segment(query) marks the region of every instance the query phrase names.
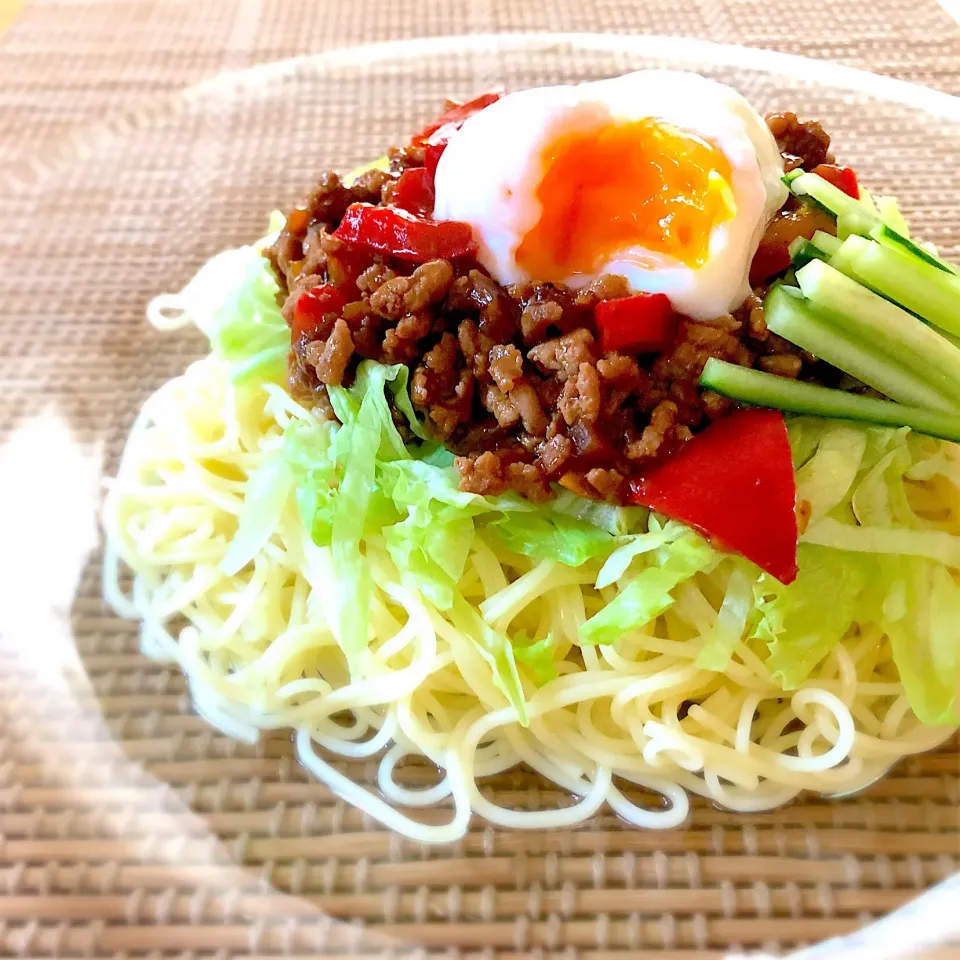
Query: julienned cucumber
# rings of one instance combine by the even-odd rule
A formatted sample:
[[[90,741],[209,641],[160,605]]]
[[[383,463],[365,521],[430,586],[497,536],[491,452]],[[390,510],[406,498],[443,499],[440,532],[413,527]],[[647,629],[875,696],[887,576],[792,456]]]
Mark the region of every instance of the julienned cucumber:
[[[862,236],[849,236],[830,260],[831,266],[914,313],[931,323],[955,334],[960,334],[960,276],[927,263],[909,253],[886,246]]]
[[[842,244],[840,239],[823,231],[817,230],[810,241],[821,250],[831,256],[839,250]]]
[[[825,261],[829,259],[829,254],[822,250],[811,241],[803,237],[796,237],[789,245],[789,251],[791,263],[796,270],[805,266],[813,260]]]
[[[878,217],[869,210],[867,206],[844,192],[818,175],[810,172],[804,172],[795,176],[788,174],[783,180],[793,194],[799,197],[808,197],[822,206],[835,216],[856,217],[858,223],[863,218],[863,224],[868,230],[879,222]]]
[[[796,345],[900,402],[947,411],[960,410],[960,403],[944,396],[922,377],[904,369],[898,362],[878,350],[873,341],[869,341],[818,313],[809,302],[802,299],[799,292],[779,284],[772,287],[764,302],[764,316],[769,329]],[[811,267],[826,266],[820,261],[813,261],[799,272],[810,271]],[[847,327],[856,327],[851,322]]]
[[[797,271],[796,278],[798,284],[815,309],[847,336],[886,357],[889,361],[909,371],[920,381],[951,402],[944,408],[960,411],[960,350],[938,333],[911,314],[868,289],[821,260],[817,260]],[[910,400],[870,383],[900,402],[921,402],[919,397]]]
[[[957,274],[957,269],[952,265],[926,250],[905,236],[886,225],[882,224],[870,229],[870,237],[889,249],[907,253],[921,261],[948,273]]]
[[[953,441],[960,441],[960,416],[906,406],[888,401],[875,399],[785,378],[710,358],[700,378],[701,385],[727,397],[757,406],[764,406],[789,412],[826,418],[856,421],[877,425],[897,427],[905,426],[927,435]]]
[[[812,238],[808,240],[801,236],[794,239],[789,246],[789,251],[793,266],[798,269],[804,266],[813,259],[828,260],[840,248],[842,241],[822,231],[816,231]]]
[[[937,256],[911,240],[906,233],[905,223],[893,198],[885,197],[878,198],[887,210],[880,209],[869,193],[861,188],[860,200],[850,197],[828,181],[816,174],[798,169],[784,175],[783,181],[795,196],[811,199],[838,218],[838,233],[844,239],[851,235],[869,236],[884,247],[907,254],[920,262],[955,275],[960,274],[960,269]],[[905,224],[902,233],[890,223],[891,218],[896,224]]]

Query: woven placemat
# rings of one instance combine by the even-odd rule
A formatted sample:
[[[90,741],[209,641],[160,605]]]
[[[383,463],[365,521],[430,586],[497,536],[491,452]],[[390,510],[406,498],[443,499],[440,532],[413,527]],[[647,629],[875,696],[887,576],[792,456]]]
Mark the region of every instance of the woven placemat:
[[[0,41],[0,179],[14,157],[36,160],[49,146],[79,126],[143,104],[145,100],[195,84],[223,70],[247,67],[276,59],[363,44],[388,42],[415,37],[522,31],[576,31],[687,36],[769,49],[846,64],[960,94],[960,27],[935,0],[821,0],[789,15],[768,0],[316,0],[300,3],[289,0],[26,0],[24,9]]]
[[[292,202],[322,167],[364,160],[429,115],[446,93],[465,94],[496,81],[512,87],[630,69],[635,57],[560,43],[524,50],[523,45],[467,42],[320,61],[210,81],[218,73],[305,52],[408,36],[550,29],[689,33],[829,57],[960,91],[960,62],[953,23],[934,3],[844,3],[811,9],[798,38],[756,2],[572,3],[554,6],[514,3],[292,4],[284,2],[36,2],[0,42],[0,794],[0,956],[412,956],[612,960],[648,953],[670,958],[719,957],[730,947],[782,949],[843,934],[898,907],[960,866],[960,756],[955,739],[938,752],[909,760],[861,796],[837,803],[805,798],[779,812],[741,817],[699,802],[686,828],[659,834],[632,829],[605,813],[579,831],[507,832],[477,822],[462,843],[428,850],[401,839],[331,796],[296,764],[288,737],[276,735],[249,749],[213,732],[192,712],[181,676],[140,656],[134,628],[110,615],[101,602],[95,514],[101,475],[111,469],[136,409],[147,392],[203,351],[199,336],[152,332],[140,318],[151,295],[179,288],[207,255],[261,233],[269,209]],[[827,122],[846,155],[871,182],[897,189],[906,207],[950,256],[960,255],[960,207],[955,174],[960,138],[912,112],[840,94],[826,97],[796,79],[779,92]],[[552,788],[521,770],[493,782],[499,802],[535,807],[557,801]],[[773,106],[771,84],[735,70],[718,70],[764,108]],[[357,780],[373,781],[371,763],[346,767]],[[426,768],[411,768],[410,781],[435,776]]]

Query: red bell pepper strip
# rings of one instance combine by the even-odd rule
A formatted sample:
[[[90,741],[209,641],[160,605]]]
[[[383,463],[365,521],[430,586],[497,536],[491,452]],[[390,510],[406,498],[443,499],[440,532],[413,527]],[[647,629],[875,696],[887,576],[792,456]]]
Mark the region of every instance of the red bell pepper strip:
[[[661,293],[653,294],[643,293],[635,296],[601,301],[595,308],[595,318],[604,351],[620,351],[639,353],[661,351],[676,337],[679,321],[667,296]]]
[[[437,119],[427,126],[412,138],[412,144],[419,146],[424,144],[431,136],[444,127],[449,126],[453,129],[458,129],[469,117],[485,108],[500,99],[501,94],[491,92],[479,96],[462,104],[455,104],[443,112]]]
[[[346,302],[342,293],[329,283],[308,289],[296,301],[292,326],[292,339],[297,340],[303,337],[309,339],[315,336],[325,317],[330,314],[339,314]]]
[[[437,167],[440,159],[448,143],[444,141],[440,143],[427,145],[425,149],[425,154],[424,165],[431,178],[435,177]]]
[[[427,216],[433,211],[435,200],[435,192],[432,174],[425,168],[409,168],[403,172],[393,190],[391,203],[395,206],[417,215]]]
[[[851,168],[843,167],[832,164],[820,164],[811,171],[829,182],[854,199],[859,199],[860,192],[856,174]]]
[[[782,413],[765,409],[745,409],[722,418],[688,441],[675,456],[656,464],[631,483],[631,500],[689,525],[726,547],[743,555],[784,584],[790,584],[797,576],[797,551],[796,486],[791,451]]]
[[[349,206],[333,236],[346,243],[365,249],[390,255],[409,262],[422,263],[438,259],[447,259],[476,254],[478,247],[469,224],[457,221],[431,221],[391,207],[380,207],[357,203]]]

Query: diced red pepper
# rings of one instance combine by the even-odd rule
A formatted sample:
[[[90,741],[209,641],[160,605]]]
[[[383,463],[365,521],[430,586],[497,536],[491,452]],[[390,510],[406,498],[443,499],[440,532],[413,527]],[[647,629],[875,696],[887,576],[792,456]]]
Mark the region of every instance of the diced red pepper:
[[[422,145],[436,132],[448,125],[455,129],[459,128],[469,117],[485,108],[499,99],[502,94],[490,92],[479,96],[462,104],[456,104],[448,108],[434,121],[413,137],[411,142],[415,145]]]
[[[329,284],[324,284],[304,291],[296,301],[292,327],[292,339],[297,340],[303,337],[309,339],[314,337],[320,328],[325,316],[332,314],[339,314],[346,302],[342,293],[335,287]]]
[[[832,164],[820,164],[811,171],[831,183],[853,199],[859,199],[860,192],[856,174],[851,168],[843,167]]]
[[[476,254],[478,247],[469,224],[457,221],[431,221],[391,207],[379,207],[358,203],[349,206],[333,236],[346,243],[416,263],[423,263],[437,259],[447,259]]]
[[[631,483],[631,500],[691,526],[730,549],[746,557],[786,585],[797,576],[797,551],[796,486],[792,456],[783,414],[768,409],[746,409],[720,419],[685,444],[676,455],[655,465]]]
[[[804,204],[792,210],[781,210],[767,226],[751,264],[749,282],[754,287],[761,285],[787,269],[791,262],[789,246],[794,239],[801,236],[809,240],[818,229],[834,235],[836,231],[836,222],[833,216],[818,206],[811,204]]]
[[[766,243],[761,241],[750,267],[749,280],[752,287],[761,285],[787,270],[791,264],[791,258],[788,246],[781,243]]]
[[[427,168],[409,168],[403,172],[393,190],[391,201],[393,205],[414,214],[427,216],[433,211],[435,199],[433,176]]]
[[[661,351],[675,338],[680,322],[672,307],[669,298],[663,293],[642,293],[629,297],[602,301],[595,307],[595,318],[604,351],[617,351],[633,353]]]
[[[447,142],[444,141],[440,143],[427,145],[425,149],[425,158],[424,162],[425,168],[433,179],[435,176],[438,164],[441,157],[447,146]]]

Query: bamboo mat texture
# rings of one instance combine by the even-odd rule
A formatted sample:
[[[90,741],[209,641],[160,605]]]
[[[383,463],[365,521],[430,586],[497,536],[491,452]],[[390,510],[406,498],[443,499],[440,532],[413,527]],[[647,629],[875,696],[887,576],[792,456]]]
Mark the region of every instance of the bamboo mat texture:
[[[344,805],[300,769],[285,734],[246,748],[215,732],[193,713],[182,676],[140,655],[135,627],[112,616],[101,601],[97,514],[103,476],[109,475],[137,409],[149,392],[204,351],[198,333],[156,333],[142,318],[149,297],[180,288],[207,256],[262,234],[270,209],[289,206],[322,170],[370,159],[435,113],[444,96],[599,77],[651,65],[693,66],[736,86],[760,109],[796,109],[831,130],[838,155],[881,191],[896,191],[921,234],[960,259],[960,125],[846,85],[817,64],[769,75],[745,54],[699,47],[684,59],[674,41],[643,41],[643,35],[681,35],[811,56],[927,84],[936,110],[960,90],[958,27],[936,3],[893,0],[816,4],[794,16],[759,0],[395,2],[33,0],[0,41],[0,955],[24,957],[412,957],[456,960],[718,958],[733,950],[785,951],[853,931],[899,907],[960,868],[960,755],[957,741],[906,762],[860,796],[832,802],[806,797],[778,812],[738,816],[699,802],[684,829],[655,833],[628,828],[606,811],[576,831],[510,832],[475,821],[467,837],[451,847],[419,848]],[[549,785],[518,769],[490,784],[498,801],[532,809],[562,802]],[[412,764],[403,774],[412,783],[428,783],[434,772]],[[601,33],[602,37],[526,37],[535,31]],[[370,783],[374,765],[357,761],[346,772]],[[943,946],[925,956],[957,959],[958,950]]]

